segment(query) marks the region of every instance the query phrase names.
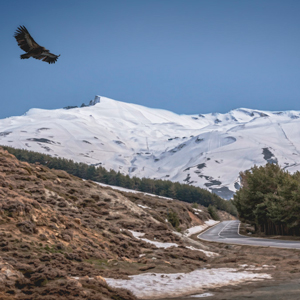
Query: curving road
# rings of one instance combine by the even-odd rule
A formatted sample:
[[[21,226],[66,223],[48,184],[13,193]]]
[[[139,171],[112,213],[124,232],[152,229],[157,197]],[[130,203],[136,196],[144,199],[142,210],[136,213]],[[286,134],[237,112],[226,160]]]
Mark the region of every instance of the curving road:
[[[225,221],[221,222],[213,227],[198,235],[199,239],[212,242],[216,242],[232,244],[246,245],[268,247],[283,248],[296,249],[300,249],[300,242],[294,241],[283,240],[279,240],[263,238],[255,238],[251,237],[243,236],[239,234],[239,227],[240,221],[235,220],[233,221]]]

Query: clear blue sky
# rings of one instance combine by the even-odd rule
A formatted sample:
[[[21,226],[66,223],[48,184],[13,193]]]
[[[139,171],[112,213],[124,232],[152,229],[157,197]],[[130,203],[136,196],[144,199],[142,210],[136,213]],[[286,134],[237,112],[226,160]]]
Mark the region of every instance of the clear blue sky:
[[[49,1],[19,0],[2,0],[0,4],[0,34],[1,38],[0,63],[0,118],[22,114],[32,107],[51,109],[86,103],[97,94],[125,102],[135,103],[150,107],[167,109],[182,114],[217,112],[226,112],[232,109],[243,107],[267,110],[300,110],[300,0],[106,0],[53,0]],[[35,40],[52,52],[61,56],[54,65],[33,59],[20,60],[20,55],[24,53],[17,45],[13,35],[19,25],[25,25]]]

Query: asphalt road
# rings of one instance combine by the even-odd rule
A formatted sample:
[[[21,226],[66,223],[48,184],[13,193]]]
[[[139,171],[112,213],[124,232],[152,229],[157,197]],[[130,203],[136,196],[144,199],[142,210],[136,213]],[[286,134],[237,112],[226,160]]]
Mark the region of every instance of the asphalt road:
[[[213,227],[198,235],[199,239],[207,241],[224,243],[233,244],[245,245],[258,246],[268,247],[283,248],[296,249],[300,249],[300,242],[294,241],[283,240],[279,240],[263,238],[256,238],[244,236],[239,234],[239,227],[240,221],[235,220],[233,221],[225,221],[221,222]]]

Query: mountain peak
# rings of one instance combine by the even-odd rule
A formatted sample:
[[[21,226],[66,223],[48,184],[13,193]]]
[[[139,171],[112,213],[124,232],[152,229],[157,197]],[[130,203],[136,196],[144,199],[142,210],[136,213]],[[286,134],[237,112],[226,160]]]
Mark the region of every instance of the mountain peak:
[[[239,173],[255,165],[264,165],[271,159],[291,172],[300,170],[299,158],[300,154],[300,112],[294,111],[274,112],[243,108],[236,109],[224,114],[219,113],[187,115],[181,115],[165,110],[145,107],[140,105],[122,102],[97,95],[85,108],[48,110],[38,109],[31,109],[26,115],[0,120],[0,145],[4,145],[27,149],[94,165],[98,165],[132,176],[171,180],[206,188],[226,198],[230,198],[240,185]]]

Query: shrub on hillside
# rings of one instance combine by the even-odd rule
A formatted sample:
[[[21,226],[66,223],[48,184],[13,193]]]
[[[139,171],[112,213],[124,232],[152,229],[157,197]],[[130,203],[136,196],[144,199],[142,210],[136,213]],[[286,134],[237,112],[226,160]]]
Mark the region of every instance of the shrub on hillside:
[[[179,218],[177,213],[173,211],[169,212],[167,216],[168,220],[168,221],[174,228],[178,228],[178,227],[180,223]]]
[[[215,207],[216,206],[210,205],[208,207],[208,212],[212,218],[212,219],[217,221],[220,220],[217,210]]]

